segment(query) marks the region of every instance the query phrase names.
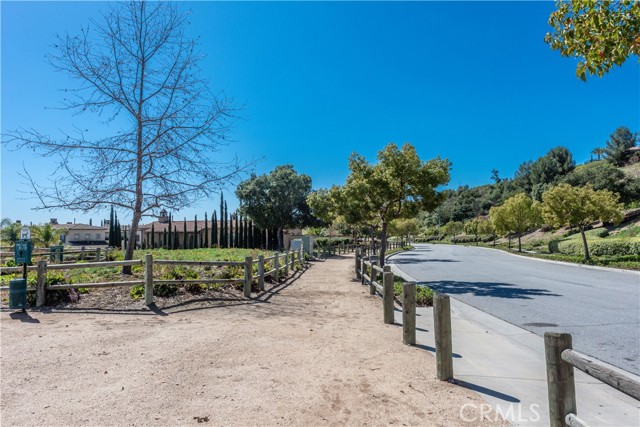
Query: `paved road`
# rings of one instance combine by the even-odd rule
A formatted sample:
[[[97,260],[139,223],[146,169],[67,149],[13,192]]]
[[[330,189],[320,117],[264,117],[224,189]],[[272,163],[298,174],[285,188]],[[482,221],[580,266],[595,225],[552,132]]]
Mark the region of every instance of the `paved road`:
[[[572,334],[574,348],[631,372],[640,374],[640,274],[632,272],[605,270],[558,264],[520,257],[489,249],[449,245],[417,245],[414,251],[399,254],[388,260],[404,272],[433,289],[451,296],[506,321],[540,335],[547,331],[564,331]]]

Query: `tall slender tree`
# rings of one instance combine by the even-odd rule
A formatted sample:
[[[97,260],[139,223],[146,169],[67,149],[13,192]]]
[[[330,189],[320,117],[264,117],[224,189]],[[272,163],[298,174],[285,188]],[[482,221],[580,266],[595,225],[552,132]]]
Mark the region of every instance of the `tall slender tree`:
[[[173,245],[173,249],[178,249],[179,247],[179,236],[177,228],[178,227],[174,225],[174,232]]]
[[[196,249],[200,246],[197,245],[199,244],[198,233],[198,228],[197,215],[195,215],[194,222],[194,231],[193,236],[194,234],[193,241],[193,248]]]
[[[228,209],[226,201],[224,203],[224,214],[225,222],[224,229],[225,237],[225,248],[228,248],[230,244],[229,227],[229,220]]]
[[[155,227],[154,223],[152,223],[151,230],[151,248],[154,249],[155,249]]]
[[[214,247],[218,245],[218,228],[217,217],[217,213],[214,209],[213,213],[212,224],[212,242],[211,247]]]
[[[167,230],[168,230],[169,239],[168,246],[169,249],[174,249],[174,240],[172,234],[173,229],[172,224],[172,213],[169,213]]]
[[[188,240],[187,225],[186,218],[185,216],[183,223],[183,249],[188,249]]]
[[[203,247],[206,248],[210,247],[209,246],[209,236],[208,219],[207,214],[205,211],[204,219],[205,223],[204,226],[205,233],[204,234],[204,243]]]

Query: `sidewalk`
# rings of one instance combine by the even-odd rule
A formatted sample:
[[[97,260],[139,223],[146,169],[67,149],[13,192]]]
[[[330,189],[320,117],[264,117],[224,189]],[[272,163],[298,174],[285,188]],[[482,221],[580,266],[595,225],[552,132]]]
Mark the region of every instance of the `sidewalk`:
[[[372,426],[501,426],[507,424],[493,413],[483,420],[469,412],[488,404],[476,392],[436,379],[434,358],[423,348],[402,345],[401,327],[383,324],[381,299],[368,295],[368,290],[353,279],[353,255],[316,262],[303,274],[248,299],[230,295],[217,298],[192,297],[188,301],[168,305],[159,299],[156,311],[138,308],[126,310],[90,309],[59,311],[29,311],[26,316],[0,312],[1,343],[0,425],[63,426],[107,425],[160,426],[206,425],[211,426]],[[461,418],[461,408],[469,410]]]
[[[479,310],[450,297],[453,338],[454,366],[454,376],[460,385],[475,390],[488,400],[497,411],[510,414],[509,418],[516,426],[548,426],[549,422],[545,359],[543,338]],[[590,426],[640,427],[640,402],[575,369],[575,374],[578,416]],[[427,347],[434,355],[433,308],[417,308],[417,343]],[[409,281],[416,281],[393,266],[394,272]],[[396,310],[396,322],[401,322],[402,312]]]

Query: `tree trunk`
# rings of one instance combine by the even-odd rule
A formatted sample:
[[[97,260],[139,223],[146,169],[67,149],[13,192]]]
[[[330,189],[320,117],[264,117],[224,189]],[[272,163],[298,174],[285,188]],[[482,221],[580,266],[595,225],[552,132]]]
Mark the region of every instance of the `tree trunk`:
[[[278,227],[277,232],[277,237],[278,251],[282,251],[283,247],[283,227]]]
[[[518,235],[518,252],[522,252],[521,245],[521,233],[519,230]]]
[[[135,209],[130,230],[130,235],[133,237],[135,243],[135,237],[137,234],[139,223],[141,216],[141,209]],[[132,260],[135,244],[129,244],[126,248],[124,260]],[[123,266],[122,270],[122,274],[128,275],[132,274],[132,266]],[[140,199],[140,203],[136,202],[136,207],[140,204],[141,206],[141,197]]]
[[[508,235],[508,249],[511,250],[511,239],[512,237],[510,232]]]
[[[379,265],[384,268],[385,262],[385,257],[387,246],[387,229],[388,225],[387,222],[383,222],[382,225],[382,237],[380,253],[380,260]]]
[[[585,260],[590,260],[590,256],[589,252],[588,245],[586,237],[583,226],[580,226],[580,231],[582,238],[584,246],[584,250]]]

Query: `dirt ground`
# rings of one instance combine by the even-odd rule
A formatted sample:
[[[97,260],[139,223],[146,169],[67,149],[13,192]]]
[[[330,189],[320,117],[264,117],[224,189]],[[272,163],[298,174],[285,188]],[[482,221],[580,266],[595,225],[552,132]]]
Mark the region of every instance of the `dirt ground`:
[[[463,405],[478,407],[486,402],[470,390],[435,379],[435,359],[424,349],[402,345],[401,326],[383,324],[381,301],[352,278],[353,257],[335,257],[324,262],[318,262],[292,280],[246,300],[231,296],[212,300],[194,297],[194,301],[152,310],[133,308],[124,310],[83,308],[63,311],[30,311],[26,317],[5,310],[0,314],[1,426],[107,426],[251,425],[277,426],[401,425],[440,426],[501,425],[505,422],[482,421],[468,422],[459,414]]]

